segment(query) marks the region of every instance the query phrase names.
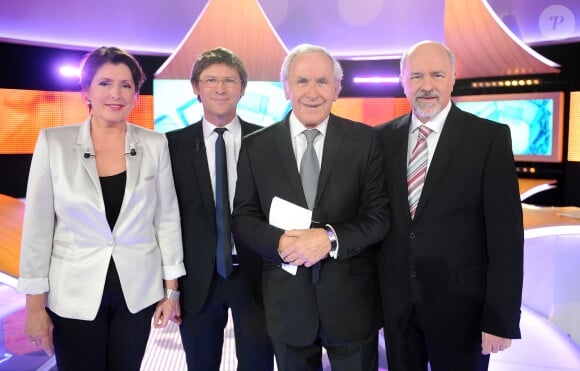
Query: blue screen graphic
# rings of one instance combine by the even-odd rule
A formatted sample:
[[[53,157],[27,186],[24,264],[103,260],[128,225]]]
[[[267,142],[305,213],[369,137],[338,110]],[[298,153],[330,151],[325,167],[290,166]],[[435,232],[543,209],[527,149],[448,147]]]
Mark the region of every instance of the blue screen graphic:
[[[153,82],[154,109],[154,125],[156,131],[165,132],[185,127],[200,120],[203,115],[203,107],[194,94],[191,84],[189,80],[166,80],[160,79]],[[290,110],[290,105],[284,94],[282,82],[249,81],[244,95],[238,104],[238,114],[243,119],[262,126],[267,126],[283,119]]]
[[[549,156],[553,155],[553,141],[554,103],[553,99],[527,99],[523,100],[506,100],[464,101],[456,102],[456,105],[463,110],[484,118],[508,125],[511,131],[513,154],[518,155]]]

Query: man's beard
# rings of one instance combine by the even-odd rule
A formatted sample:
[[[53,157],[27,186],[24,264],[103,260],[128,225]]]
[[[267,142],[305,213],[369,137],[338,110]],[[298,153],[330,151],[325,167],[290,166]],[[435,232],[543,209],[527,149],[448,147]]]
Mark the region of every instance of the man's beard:
[[[429,91],[419,91],[414,97],[413,111],[420,118],[429,120],[436,116],[442,109],[439,103],[439,95],[437,92]],[[421,102],[419,99],[422,98],[437,98],[437,102]]]

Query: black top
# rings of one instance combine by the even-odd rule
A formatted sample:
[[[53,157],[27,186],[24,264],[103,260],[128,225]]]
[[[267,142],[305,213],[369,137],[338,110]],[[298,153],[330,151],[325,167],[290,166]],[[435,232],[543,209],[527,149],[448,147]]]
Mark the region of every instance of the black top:
[[[120,211],[123,199],[126,182],[126,171],[115,175],[103,177],[100,177],[100,181],[102,190],[105,207],[106,217],[111,230],[113,229]],[[112,258],[110,262],[105,283],[105,288],[120,288],[120,279]]]

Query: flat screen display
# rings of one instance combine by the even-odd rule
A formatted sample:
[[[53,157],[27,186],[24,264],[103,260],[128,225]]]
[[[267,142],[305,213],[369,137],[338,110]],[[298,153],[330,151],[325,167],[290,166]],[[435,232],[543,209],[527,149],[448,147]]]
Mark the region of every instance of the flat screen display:
[[[517,162],[536,162],[557,163],[562,162],[563,150],[563,92],[536,92],[534,93],[522,93],[487,95],[478,95],[453,97],[454,102],[461,109],[490,120],[508,125],[511,131],[513,153]]]

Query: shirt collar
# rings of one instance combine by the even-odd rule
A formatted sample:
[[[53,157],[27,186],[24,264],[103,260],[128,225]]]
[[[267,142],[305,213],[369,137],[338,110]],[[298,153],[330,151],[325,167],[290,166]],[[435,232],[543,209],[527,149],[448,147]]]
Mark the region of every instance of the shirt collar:
[[[237,114],[231,122],[224,126],[230,133],[236,137],[241,133],[241,125]],[[206,139],[215,132],[213,130],[219,127],[208,121],[204,117],[202,120],[202,125],[204,138]]]
[[[451,101],[449,101],[447,105],[434,117],[424,124],[428,127],[431,131],[440,134],[443,128],[444,123],[451,108]],[[411,124],[410,133],[414,132],[419,126],[423,124],[417,117],[413,111]]]
[[[295,138],[299,135],[305,130],[307,129],[298,119],[294,114],[294,112],[291,112],[289,119],[291,138]],[[329,117],[328,117],[315,127],[324,137],[328,125]]]

